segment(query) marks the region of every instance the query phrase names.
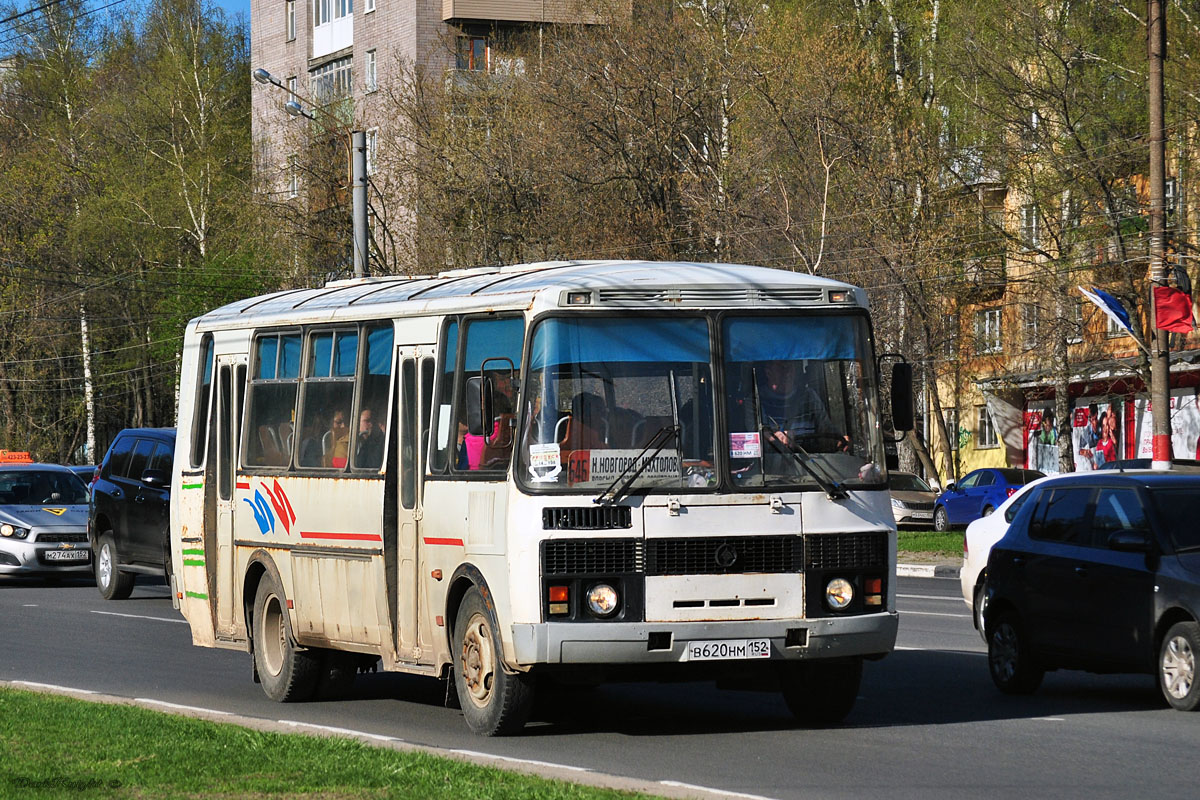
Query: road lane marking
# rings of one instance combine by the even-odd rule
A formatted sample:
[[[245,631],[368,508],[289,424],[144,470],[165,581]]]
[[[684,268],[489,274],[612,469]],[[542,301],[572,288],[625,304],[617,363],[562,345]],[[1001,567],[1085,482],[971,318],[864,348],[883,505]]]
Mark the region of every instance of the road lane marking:
[[[663,780],[658,782],[665,786],[699,791],[728,797],[743,798],[747,800],[773,800],[765,796],[722,790],[704,786],[668,780]]]
[[[172,709],[206,714],[227,715],[231,715],[231,712],[223,711],[209,708],[178,704],[151,698],[133,698],[138,702],[150,705]]]
[[[128,614],[124,613],[107,611],[90,610],[90,613],[128,618],[150,620],[155,621],[175,623],[187,624],[187,621],[183,619],[174,619],[143,615]]]
[[[304,728],[357,737],[362,737],[374,740],[388,742],[403,742],[404,740],[386,735],[374,734],[356,730],[291,720],[278,720],[279,724],[300,728]]]
[[[98,692],[84,689],[51,684],[28,681],[21,680],[13,681],[14,683],[32,687],[47,689],[71,693],[91,695],[99,694]]]
[[[900,615],[919,615],[924,616],[947,617],[970,619],[972,615],[968,614],[956,614],[940,612],[925,612],[906,610],[899,610]]]
[[[950,653],[958,655],[967,655],[971,656],[988,657],[986,652],[945,648],[931,648],[911,646],[906,646],[896,645],[893,650],[900,651],[929,652]]]
[[[1066,721],[1065,718],[1053,717],[1043,717],[1039,718],[1032,718],[1033,721]]]
[[[898,598],[931,600],[955,602],[963,602],[962,596],[934,596],[907,594],[896,594]]]
[[[476,751],[461,749],[450,749],[448,752],[473,758],[482,758],[518,764],[522,764],[587,773],[593,771],[588,768],[538,760],[517,758]]]

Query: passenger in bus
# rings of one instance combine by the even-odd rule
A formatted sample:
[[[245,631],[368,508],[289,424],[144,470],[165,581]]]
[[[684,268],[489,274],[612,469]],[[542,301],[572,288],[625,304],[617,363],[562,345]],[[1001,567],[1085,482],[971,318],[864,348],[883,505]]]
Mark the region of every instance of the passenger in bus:
[[[330,425],[330,429],[323,438],[324,466],[329,467],[342,468],[346,467],[349,450],[349,428],[346,421],[347,414],[341,408],[333,412]]]
[[[575,395],[572,401],[568,437],[570,449],[581,450],[609,448],[610,435],[607,405],[603,397],[590,392],[582,392]]]
[[[378,468],[382,463],[384,439],[382,429],[375,424],[376,415],[371,408],[364,408],[360,413],[355,455],[357,467],[372,468]]]

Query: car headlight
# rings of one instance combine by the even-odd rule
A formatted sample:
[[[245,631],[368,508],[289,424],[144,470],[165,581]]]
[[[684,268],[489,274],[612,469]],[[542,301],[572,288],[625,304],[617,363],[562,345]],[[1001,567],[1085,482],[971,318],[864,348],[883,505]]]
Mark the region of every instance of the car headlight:
[[[894,509],[898,509],[902,510],[906,508],[905,504],[900,500],[893,498],[891,500],[891,504]]]
[[[826,599],[829,606],[835,610],[843,610],[849,606],[853,599],[854,595],[854,589],[850,582],[843,578],[835,578],[830,580],[826,587]]]
[[[0,536],[22,539],[26,538],[28,534],[28,530],[24,528],[18,527],[6,523],[1,525],[0,526]]]
[[[618,606],[619,599],[617,591],[610,585],[601,583],[595,585],[588,590],[586,597],[587,608],[595,615],[601,617],[606,617],[614,613]]]

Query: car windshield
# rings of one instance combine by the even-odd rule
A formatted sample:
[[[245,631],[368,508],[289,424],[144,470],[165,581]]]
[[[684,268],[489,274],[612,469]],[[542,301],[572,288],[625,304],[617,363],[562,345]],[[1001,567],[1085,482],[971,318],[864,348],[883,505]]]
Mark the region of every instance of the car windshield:
[[[65,470],[29,469],[0,471],[0,505],[37,505],[51,503],[68,505],[77,504],[86,504],[88,501],[86,485],[74,474]]]
[[[1196,508],[1200,508],[1200,487],[1193,486],[1184,488],[1163,488],[1155,489],[1151,492],[1163,527],[1172,541],[1176,552],[1200,550],[1200,526],[1195,525]]]
[[[932,490],[928,484],[918,476],[906,473],[893,473],[889,473],[888,482],[890,491],[904,491],[931,492]]]
[[[719,327],[724,374],[724,402],[714,396],[714,375],[721,367],[715,356],[707,317],[555,317],[538,322],[532,333],[517,474],[529,488],[537,490],[603,490],[632,478],[629,489],[714,489],[723,479],[738,487],[788,486],[805,489],[882,484],[884,480],[882,442],[874,400],[874,366],[865,316],[725,316]],[[717,418],[723,408],[729,419]]]

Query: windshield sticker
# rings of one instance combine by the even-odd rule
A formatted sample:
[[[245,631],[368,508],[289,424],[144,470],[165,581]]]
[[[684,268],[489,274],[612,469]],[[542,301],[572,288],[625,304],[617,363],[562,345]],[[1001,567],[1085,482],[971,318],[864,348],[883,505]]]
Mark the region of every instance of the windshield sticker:
[[[738,433],[730,432],[730,458],[760,458],[762,453],[760,436],[759,432],[744,432]]]
[[[532,444],[529,448],[529,470],[532,482],[550,482],[555,481],[562,470],[561,459],[561,448],[557,442],[541,444]]]
[[[579,450],[570,452],[568,458],[568,483],[572,485],[585,484],[607,485],[627,470],[629,474],[639,467],[645,466],[638,476],[638,480],[677,479],[681,476],[681,462],[678,452],[666,449],[653,456],[638,450],[606,449],[602,450]]]

